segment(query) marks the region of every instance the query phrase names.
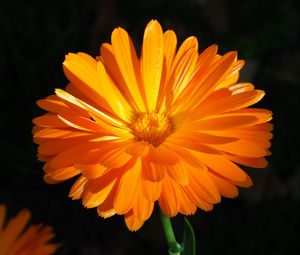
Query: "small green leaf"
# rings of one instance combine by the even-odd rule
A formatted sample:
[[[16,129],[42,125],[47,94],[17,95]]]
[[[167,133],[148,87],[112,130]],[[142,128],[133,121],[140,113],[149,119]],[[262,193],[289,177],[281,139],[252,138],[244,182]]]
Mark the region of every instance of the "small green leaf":
[[[196,241],[194,232],[192,226],[186,217],[184,217],[185,227],[184,226],[183,244],[183,251],[182,255],[196,255]]]

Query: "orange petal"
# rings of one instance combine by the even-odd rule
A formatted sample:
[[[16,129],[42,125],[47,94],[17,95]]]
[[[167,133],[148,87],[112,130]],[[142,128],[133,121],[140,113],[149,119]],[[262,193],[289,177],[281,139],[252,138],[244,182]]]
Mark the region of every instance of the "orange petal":
[[[180,131],[173,134],[172,133],[172,137],[174,137],[184,139],[193,139],[199,141],[199,143],[206,144],[224,144],[231,143],[238,140],[238,138],[233,137],[219,136],[207,133],[195,131],[190,131],[189,133],[181,132]]]
[[[215,148],[225,152],[228,153],[244,157],[262,157],[268,155],[268,150],[267,152],[266,148],[268,148],[270,144],[268,141],[265,149],[264,147],[266,146],[264,146],[258,142],[248,141],[245,139],[241,139],[241,140],[234,142],[230,144],[214,145]]]
[[[128,122],[129,122],[131,117],[130,115],[132,110],[130,106],[126,100],[113,82],[107,73],[104,66],[101,62],[98,62],[97,69],[97,73],[101,80],[101,84],[102,90],[102,95],[107,101],[116,114],[124,120]]]
[[[174,92],[174,101],[178,97],[183,90],[188,84],[194,71],[198,57],[198,55],[197,48],[191,48],[190,50],[186,52],[186,53],[179,62],[178,65],[174,71],[174,81],[172,81],[173,85],[172,88]]]
[[[251,126],[250,126],[246,128],[245,129],[253,131],[258,131],[271,132],[273,129],[273,124],[271,123],[262,123],[258,124],[255,125]]]
[[[149,111],[154,111],[156,108],[157,99],[160,86],[160,81],[162,72],[164,52],[163,51],[164,47],[163,32],[161,27],[159,23],[155,20],[151,20],[147,25],[144,34],[143,44],[142,48],[141,65],[141,71],[143,79],[144,85]]]
[[[60,119],[59,118],[57,114],[48,113],[33,119],[33,123],[36,125],[38,125],[44,127],[49,127],[64,128],[68,128],[69,126]]]
[[[146,161],[148,160],[143,160],[142,163],[142,178],[153,182],[160,182],[164,177],[167,169],[165,165],[156,164]]]
[[[81,198],[84,191],[85,183],[86,185],[87,179],[85,177],[81,176],[80,176],[74,183],[69,193],[69,197],[70,197],[74,200],[79,199]]]
[[[74,54],[70,53],[72,54],[67,55],[64,64],[64,70],[67,77],[78,90],[90,100],[94,102],[97,105],[111,113],[112,113],[124,120],[128,120],[128,113],[130,113],[131,108],[113,83],[108,76],[102,63],[98,62],[87,54]]]
[[[155,147],[150,144],[149,147],[149,152],[147,156],[144,159],[155,164],[167,165],[171,165],[175,164],[179,161],[179,157],[170,149],[163,144],[159,145],[160,146]]]
[[[27,210],[23,210],[13,219],[9,220],[9,221],[6,227],[1,236],[0,242],[1,252],[3,254],[9,254],[10,249],[14,246],[14,243],[18,237],[23,231],[26,225],[29,220],[31,215],[29,211]]]
[[[64,181],[69,179],[81,173],[80,172],[80,171],[72,167],[68,167],[64,168],[58,169],[52,172],[47,173],[44,177],[44,181],[48,183],[53,183],[54,180],[54,183]]]
[[[90,120],[89,118],[85,118],[80,116],[71,115],[61,114],[63,115],[58,115],[59,119],[61,120],[69,126],[76,129],[85,131],[90,132],[96,132],[102,134],[111,134],[109,131],[104,129],[94,121]]]
[[[167,30],[164,34],[163,36],[164,40],[164,54],[166,65],[166,78],[167,76],[168,78],[171,71],[171,67],[176,51],[177,40],[175,32],[171,30]]]
[[[118,88],[119,90],[130,105],[132,109],[138,110],[135,105],[135,101],[129,89],[126,84],[116,60],[116,59],[112,45],[108,44],[109,43],[106,43],[102,44],[100,49],[101,53],[102,61],[104,64],[106,70],[109,75]]]
[[[178,187],[181,191],[181,198],[179,212],[185,215],[192,215],[196,213],[197,208],[196,204],[190,198],[186,193],[183,188],[183,186],[178,185]]]
[[[209,104],[213,102],[227,97],[232,96],[233,92],[228,88],[222,88],[214,91],[209,95],[207,97],[195,110],[196,111],[200,110],[201,112],[202,107],[203,107],[207,104]]]
[[[189,177],[189,185],[190,189],[202,199],[210,203],[216,203],[220,202],[221,199],[220,194],[214,183],[210,177],[209,178],[208,172],[188,165],[185,165],[185,167]]]
[[[96,142],[95,144],[88,143],[82,145],[78,145],[72,148],[68,149],[57,155],[52,159],[50,163],[51,167],[55,169],[69,167],[73,165],[75,163],[81,163],[77,161],[84,155],[88,154],[92,151],[96,149],[99,145],[98,146]]]
[[[244,82],[240,83],[234,84],[228,87],[229,90],[232,91],[233,96],[235,94],[242,93],[248,91],[252,91],[254,89],[254,85],[250,83]]]
[[[82,153],[78,159],[77,157],[76,163],[83,164],[87,164],[100,163],[104,166],[108,168],[116,168],[124,166],[131,158],[132,160],[132,156],[126,153],[125,152],[128,142],[126,141],[121,141],[115,140],[117,141],[105,142],[96,142],[94,143],[96,147],[86,153],[82,152]]]
[[[221,115],[207,119],[201,120],[190,124],[185,126],[184,128],[186,129],[190,129],[202,131],[207,130],[224,130],[242,127],[257,123],[259,119],[253,116],[249,116],[241,114],[231,114],[233,115],[227,114],[229,115]]]
[[[115,184],[104,202],[100,205],[97,208],[98,215],[104,218],[105,219],[111,217],[116,214],[116,212],[113,205],[114,201],[114,200],[118,186],[119,180],[117,179]]]
[[[235,162],[236,163],[250,167],[257,168],[263,168],[267,167],[268,163],[266,159],[262,157],[256,158],[243,157],[239,156],[231,155],[226,155],[227,158]]]
[[[83,195],[82,204],[87,208],[91,208],[96,207],[103,203],[106,198],[107,198],[114,186],[116,180],[111,181],[113,182],[105,183],[103,182],[101,183],[102,185],[98,187],[98,191],[95,193],[90,190],[87,188]]]
[[[171,144],[177,145],[178,146],[182,146],[188,149],[204,152],[203,153],[217,154],[215,155],[221,154],[219,150],[217,150],[212,147],[208,145],[203,144],[202,142],[195,137],[194,138],[188,137],[182,138],[175,135],[173,136],[168,137],[166,141]]]
[[[84,176],[88,179],[95,179],[101,176],[107,169],[107,168],[100,164],[75,164],[74,167],[75,168],[79,170],[82,174]]]
[[[253,185],[253,183],[251,177],[247,174],[246,173],[246,178],[242,181],[239,182],[239,181],[228,180],[235,185],[238,185],[236,186],[247,188]]]
[[[245,63],[243,60],[239,60],[235,62],[232,72],[228,74],[222,82],[218,84],[217,88],[221,88],[226,87],[233,84],[237,82],[239,78],[239,71],[241,70]]]
[[[124,130],[126,133],[125,129],[121,129],[116,127],[123,127],[123,123],[108,115],[102,111],[78,99],[65,91],[56,88],[55,92],[60,98],[64,100],[66,104],[67,104],[71,107],[75,107],[76,112],[77,111],[83,111],[87,112],[90,117],[91,117],[99,124],[105,129],[117,135],[122,134],[124,135]]]
[[[50,138],[60,138],[68,136],[74,133],[75,132],[70,129],[64,129],[48,128],[44,128],[34,134],[34,138],[41,138],[45,139]],[[80,133],[81,136],[86,135],[86,133]]]
[[[145,198],[152,202],[152,201],[156,201],[159,197],[161,193],[161,182],[153,182],[142,178],[141,183],[142,189],[143,195],[144,193]]]
[[[240,115],[238,114],[243,114],[246,116],[255,116],[258,120],[255,124],[267,122],[271,120],[272,118],[272,112],[268,110],[264,109],[256,108],[247,108],[245,109],[241,109],[234,111],[233,111],[229,114],[235,114]]]
[[[193,188],[189,185],[182,187],[185,192],[192,202],[198,207],[205,211],[211,211],[213,207],[213,204],[208,202],[205,200],[201,198],[201,194],[200,194],[196,191],[198,190]]]
[[[211,102],[204,105],[203,105],[197,109],[197,114],[199,119],[208,116],[235,110],[247,107],[256,103],[262,99],[265,93],[263,91],[259,90],[253,90],[251,91],[247,91],[243,93],[239,93],[234,95],[228,96],[225,97],[215,101],[211,101]]]
[[[73,53],[69,53],[66,58],[63,64],[63,69],[66,76],[71,83],[84,95],[88,98],[95,102],[98,106],[106,108],[106,110],[111,111],[109,107],[105,98],[103,98],[101,86],[99,86],[101,83],[97,74],[97,62],[94,58],[92,65],[79,55]]]
[[[60,153],[79,144],[81,144],[86,143],[95,138],[96,138],[95,134],[87,133],[82,133],[82,136],[69,138],[67,137],[62,138],[64,139],[49,139],[41,143],[38,149],[38,152],[44,155],[47,155],[52,156]]]
[[[207,48],[201,53],[200,54],[198,58],[196,70],[198,72],[202,72],[203,74],[207,67],[211,65],[215,59],[216,53],[217,55],[218,47],[215,43]]]
[[[137,216],[135,216],[132,210],[127,213],[126,213],[125,217],[125,221],[126,225],[130,231],[136,231],[143,225],[144,221],[139,220]]]
[[[164,53],[164,57],[162,74],[161,76],[160,87],[157,100],[156,109],[158,111],[164,111],[166,108],[166,104],[165,106],[166,100],[165,95],[169,93],[170,89],[170,85],[168,81],[170,77],[173,60],[175,55],[176,51],[177,40],[175,32],[171,30],[169,30],[165,32],[163,36],[164,40],[164,48],[163,46]]]
[[[22,234],[14,244],[12,248],[9,252],[10,255],[22,255],[29,254],[36,255],[43,254],[47,255],[52,254],[59,248],[60,244],[54,244],[48,243],[54,236],[52,228],[48,226],[44,226],[39,224],[40,225],[32,225],[24,232]]]
[[[236,52],[230,52],[226,54],[211,67],[208,72],[204,75],[198,71],[193,81],[189,84],[188,89],[184,90],[181,96],[182,97],[178,97],[178,104],[180,101],[180,107],[175,103],[173,106],[174,111],[192,109],[196,108],[200,104],[216,87],[218,83],[232,68],[234,62],[236,58]]]
[[[172,73],[176,67],[183,57],[184,55],[185,57],[186,53],[192,49],[196,49],[194,50],[198,51],[198,41],[196,37],[192,36],[191,36],[184,40],[184,41],[179,48],[172,65]]]
[[[69,113],[75,112],[67,106],[58,96],[54,95],[51,95],[44,99],[42,99],[37,101],[37,105],[41,108],[47,111],[54,113]]]
[[[116,60],[129,91],[134,99],[136,105],[136,109],[143,112],[147,110],[144,103],[144,94],[141,85],[139,65],[139,61],[136,54],[133,44],[129,35],[124,29],[120,28],[116,28],[113,32],[111,36],[111,40],[114,53]]]
[[[113,151],[107,152],[109,153],[104,153],[100,158],[100,163],[109,168],[116,168],[124,166],[127,163],[133,158],[132,156],[125,153],[125,147],[121,148],[118,148]]]
[[[147,199],[145,197],[140,187],[138,191],[136,192],[138,193],[137,197],[136,202],[133,207],[133,213],[137,219],[138,218],[141,221],[143,222],[147,220],[151,215],[154,207],[154,202],[150,201]]]
[[[128,212],[133,206],[136,201],[137,196],[137,192],[136,191],[141,180],[141,160],[138,158],[135,163],[133,167],[125,173],[123,175],[120,180],[114,201],[114,207],[115,211],[119,214],[124,214]]]
[[[166,147],[173,151],[184,161],[190,165],[203,170],[206,170],[206,166],[196,157],[191,154],[190,150],[186,149],[181,146],[165,142],[164,145]]]
[[[167,175],[162,182],[162,187],[161,196],[160,196],[158,201],[160,207],[165,214],[169,217],[175,216],[178,212],[180,207],[180,191],[177,186],[173,185],[172,181]]]
[[[201,161],[206,165],[212,170],[218,174],[224,177],[234,181],[241,182],[245,181],[247,177],[246,173],[242,170],[235,164],[230,161],[223,156],[215,155],[205,154],[198,152],[197,154]]]
[[[183,185],[187,185],[189,182],[188,175],[186,170],[182,164],[180,163],[170,166],[168,166],[167,170],[167,174],[176,182],[179,184]]]
[[[234,198],[238,196],[238,190],[236,186],[230,183],[224,179],[216,175],[209,172],[210,173],[208,173],[211,178],[214,182],[217,188],[221,194],[223,196],[229,198]]]
[[[143,141],[138,141],[140,142],[133,142],[127,146],[125,152],[133,156],[138,157],[143,157],[147,155],[148,155],[150,148],[149,150],[149,145],[148,143]]]

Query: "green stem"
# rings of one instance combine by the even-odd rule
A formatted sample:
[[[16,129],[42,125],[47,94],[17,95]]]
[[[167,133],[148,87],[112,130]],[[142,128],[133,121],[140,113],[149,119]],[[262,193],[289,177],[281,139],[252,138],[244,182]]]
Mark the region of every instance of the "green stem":
[[[164,231],[169,249],[169,255],[180,255],[181,251],[182,253],[183,247],[178,243],[177,243],[173,230],[171,222],[169,217],[168,217],[163,213],[161,209],[159,209],[160,213],[161,220]]]

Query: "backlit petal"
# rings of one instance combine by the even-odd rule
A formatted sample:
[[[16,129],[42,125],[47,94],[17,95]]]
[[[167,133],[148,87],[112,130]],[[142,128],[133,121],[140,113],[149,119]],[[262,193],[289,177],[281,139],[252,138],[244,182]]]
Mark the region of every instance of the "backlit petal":
[[[141,71],[143,79],[149,111],[155,111],[156,105],[160,83],[163,64],[163,59],[164,55],[163,48],[163,33],[162,29],[160,25],[157,21],[153,20],[148,23],[148,24],[145,30],[142,49],[141,64]]]

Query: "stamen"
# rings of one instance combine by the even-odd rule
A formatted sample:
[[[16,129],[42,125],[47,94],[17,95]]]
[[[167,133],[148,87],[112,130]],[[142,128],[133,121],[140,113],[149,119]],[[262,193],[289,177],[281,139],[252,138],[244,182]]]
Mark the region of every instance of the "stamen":
[[[172,124],[170,118],[166,115],[162,113],[150,112],[152,113],[139,113],[133,121],[131,126],[132,132],[139,141],[145,141],[155,146],[160,145],[172,132]]]

